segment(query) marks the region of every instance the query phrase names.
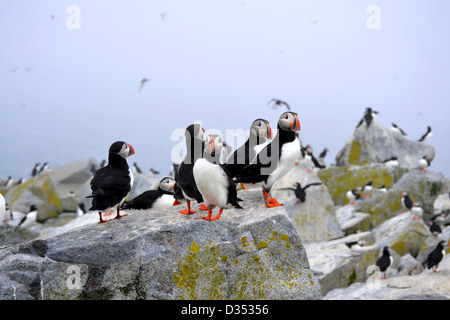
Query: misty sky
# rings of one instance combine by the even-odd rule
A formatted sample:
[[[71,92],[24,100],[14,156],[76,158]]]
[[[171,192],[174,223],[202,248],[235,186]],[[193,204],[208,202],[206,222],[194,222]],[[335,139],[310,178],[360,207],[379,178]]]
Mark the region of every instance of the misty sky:
[[[103,160],[111,143],[119,139],[131,143],[137,152],[128,162],[136,162],[147,171],[150,167],[169,174],[171,162],[171,151],[179,141],[171,141],[172,133],[200,120],[206,129],[247,129],[255,118],[266,118],[275,129],[278,118],[285,109],[274,109],[266,104],[273,98],[285,100],[298,114],[302,127],[300,136],[304,144],[311,144],[317,154],[325,147],[332,149],[326,159],[328,164],[334,163],[336,154],[352,134],[367,106],[379,111],[378,123],[388,128],[394,121],[414,140],[419,139],[430,124],[434,134],[429,143],[436,148],[436,157],[430,169],[450,177],[449,123],[450,113],[450,0],[418,1],[407,0],[385,1],[346,0],[272,1],[257,0],[139,1],[93,0],[85,1],[0,0],[0,138],[3,146],[0,159],[0,179],[28,177],[35,163],[47,161],[52,167],[88,157]],[[373,20],[373,11],[367,10],[371,5],[379,9],[379,20]],[[149,80],[139,92],[142,77]]]

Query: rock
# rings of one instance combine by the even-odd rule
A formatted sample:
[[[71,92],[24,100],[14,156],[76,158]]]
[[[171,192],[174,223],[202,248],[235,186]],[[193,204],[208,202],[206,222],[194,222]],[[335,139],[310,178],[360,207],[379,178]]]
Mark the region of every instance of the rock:
[[[320,179],[327,187],[335,205],[342,206],[349,202],[346,196],[346,192],[350,190],[362,187],[369,181],[373,181],[373,188],[378,188],[384,185],[388,189],[392,187],[408,170],[397,167],[389,167],[383,164],[367,164],[369,165],[357,166],[353,165],[337,167],[331,167],[318,171],[317,175]]]
[[[336,288],[346,287],[353,283],[365,280],[367,276],[366,271],[367,267],[375,264],[379,254],[379,247],[373,244],[374,238],[370,232],[363,232],[334,240],[304,244],[307,252],[312,271],[317,275],[322,288],[322,292],[324,295],[328,292]],[[366,244],[364,247],[350,249],[345,243],[360,240],[364,240]]]
[[[397,268],[398,271],[398,275],[411,275],[418,274],[422,273],[424,269],[422,264],[411,255],[409,253],[401,257],[400,261]]]
[[[38,208],[37,221],[41,222],[56,216],[63,211],[61,200],[55,188],[55,183],[49,176],[45,174],[29,180],[24,183],[9,190],[5,196],[5,199],[11,210],[27,213],[29,212],[30,206],[34,204]]]
[[[336,289],[329,292],[324,298],[327,300],[442,300],[446,300],[450,299],[450,255],[446,255],[440,265],[439,269],[441,273],[434,273],[430,270],[425,270],[421,273],[416,275],[400,275],[387,279],[377,280],[375,275],[368,281],[359,283],[355,283],[348,287],[343,289]]]
[[[371,218],[370,214],[355,211],[355,206],[348,204],[336,210],[336,216],[341,227],[341,229],[346,235],[354,233],[359,230],[369,230],[370,218]]]
[[[81,189],[85,182],[91,179],[93,172],[93,168],[98,168],[98,163],[95,159],[91,158],[87,158],[69,163],[64,165],[53,168],[49,173],[53,179],[56,185],[56,187],[61,198],[66,197],[69,192],[73,191],[77,195],[79,195]]]
[[[239,197],[243,199],[243,210],[233,209],[225,210],[219,221],[207,221],[194,219],[206,215],[202,212],[188,216],[179,214],[177,206],[159,211],[146,210],[130,212],[128,216],[102,224],[93,222],[52,237],[42,238],[0,250],[0,299],[255,299],[321,299],[320,284],[310,269],[308,258],[300,237],[283,208],[265,208],[260,190],[239,191]]]
[[[37,237],[40,234],[17,226],[13,226],[5,223],[0,223],[0,247],[18,244],[31,240]]]
[[[418,168],[418,163],[421,158],[426,155],[432,159],[436,156],[434,147],[428,144],[410,140],[401,135],[394,132],[373,122],[368,129],[365,124],[356,129],[354,133],[349,138],[343,148],[336,155],[336,166],[359,165],[363,165],[382,162],[394,156],[398,158],[399,167],[410,169]]]
[[[430,234],[429,230],[422,220],[418,221],[413,219],[414,215],[409,211],[396,216],[384,222],[372,230],[376,243],[381,247],[388,246],[401,255],[404,255],[409,253],[413,256],[416,257],[423,243]]]
[[[309,173],[307,169],[301,165],[297,165],[276,183],[272,191],[272,196],[279,200],[284,206],[288,215],[305,243],[309,242],[329,240],[343,235],[335,215],[335,209],[334,204],[326,186],[325,185],[311,186],[306,189],[306,202],[296,204],[297,200],[294,191],[280,190],[280,188],[291,188],[296,182],[300,182],[303,187],[314,182],[321,182],[314,172]]]

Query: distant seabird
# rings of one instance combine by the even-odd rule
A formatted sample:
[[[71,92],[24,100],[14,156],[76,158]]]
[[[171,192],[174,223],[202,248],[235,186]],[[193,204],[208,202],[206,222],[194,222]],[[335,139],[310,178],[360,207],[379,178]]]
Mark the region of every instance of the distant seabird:
[[[445,247],[446,247],[450,246],[450,242],[446,244],[446,241],[440,241],[437,245],[434,250],[429,253],[425,262],[428,268],[428,269],[432,269],[434,273],[438,273],[441,272],[437,270],[439,264],[443,259],[446,253],[445,252]]]
[[[291,110],[288,104],[285,102],[281,100],[277,99],[272,99],[268,102],[268,106],[271,102],[273,102],[272,107],[272,108],[276,109],[278,107],[282,107],[280,106],[285,105],[287,109],[288,110],[290,111]]]
[[[408,135],[400,128],[394,123],[392,123],[391,131],[402,134],[404,136]]]
[[[378,114],[378,111],[371,110],[373,109],[369,107],[367,107],[365,113],[363,117],[358,124],[356,128],[358,128],[365,122],[368,129],[370,127],[371,123],[375,123],[375,125],[377,121],[376,114]]]
[[[392,265],[393,261],[393,259],[391,255],[390,254],[388,246],[385,246],[383,249],[383,253],[381,257],[376,261],[376,266],[378,266],[380,270],[380,271],[384,273],[384,277],[380,277],[380,279],[388,279],[387,275],[386,277],[386,272],[388,268]]]
[[[306,185],[307,186],[302,187],[300,183],[298,181],[295,188],[280,188],[277,190],[290,190],[294,191],[295,195],[298,200],[296,203],[297,204],[302,203],[306,201],[306,189],[310,187],[310,186],[321,185],[323,184],[320,182],[311,183]]]
[[[140,86],[138,92],[142,92],[141,91],[145,83],[149,81],[147,78],[143,78],[140,82]]]
[[[427,143],[429,139],[430,139],[432,135],[432,131],[430,126],[428,126],[427,128],[427,132],[417,141],[424,143]]]
[[[431,158],[427,156],[424,156],[423,158],[419,160],[418,165],[419,165],[419,169],[425,173],[426,173],[426,168],[428,168],[430,166],[431,162]]]

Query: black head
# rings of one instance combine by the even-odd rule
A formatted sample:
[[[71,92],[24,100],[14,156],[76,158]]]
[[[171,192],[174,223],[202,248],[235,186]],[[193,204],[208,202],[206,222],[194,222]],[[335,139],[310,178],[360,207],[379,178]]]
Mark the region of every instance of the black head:
[[[125,142],[121,141],[116,141],[110,146],[109,150],[109,154],[116,154],[120,155],[124,159],[134,154],[135,154],[134,148],[130,145]]]
[[[201,124],[195,123],[197,124],[192,124],[187,127],[185,132],[185,136],[188,140],[196,138],[202,140],[203,142],[203,134],[205,131]]]
[[[301,126],[298,117],[297,113],[289,111],[287,111],[282,114],[279,119],[278,124],[278,128],[283,130],[286,131],[291,131],[293,132],[301,130]]]

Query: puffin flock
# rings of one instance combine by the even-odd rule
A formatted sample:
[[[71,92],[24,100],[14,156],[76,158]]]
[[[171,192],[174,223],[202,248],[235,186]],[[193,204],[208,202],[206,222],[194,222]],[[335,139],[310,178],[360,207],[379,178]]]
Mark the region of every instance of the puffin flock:
[[[163,177],[157,190],[149,190],[129,201],[125,200],[133,185],[134,180],[133,173],[129,168],[126,159],[135,153],[134,148],[128,143],[121,141],[114,142],[109,149],[107,164],[95,172],[90,184],[93,193],[87,197],[92,198],[92,205],[88,210],[99,211],[99,223],[110,221],[102,219],[103,214],[116,210],[114,221],[124,216],[120,214],[120,209],[146,209],[159,206],[163,203],[167,204],[173,192],[173,205],[181,204],[180,200],[186,200],[187,208],[179,212],[186,215],[196,213],[191,207],[191,202],[203,203],[200,209],[208,211],[208,216],[196,219],[202,219],[210,221],[219,219],[224,209],[232,207],[242,209],[241,200],[237,195],[236,184],[261,185],[265,206],[271,208],[283,205],[271,196],[271,190],[275,183],[295,166],[300,156],[301,152],[300,144],[296,134],[301,128],[297,113],[290,111],[286,111],[280,117],[277,124],[277,134],[274,138],[269,122],[264,119],[256,119],[251,125],[247,141],[239,148],[222,164],[220,160],[223,143],[220,136],[209,136],[204,138],[205,129],[199,124],[190,124],[185,131],[186,154],[175,173],[175,178]],[[216,207],[220,208],[218,213],[212,218],[212,210]]]
[[[298,114],[292,111],[285,101],[273,99],[268,102],[274,108],[285,106],[288,110],[279,117],[277,125],[277,133],[275,137],[268,121],[264,119],[257,119],[252,122],[246,142],[224,160],[222,150],[226,144],[219,135],[209,135],[204,138],[205,130],[201,124],[191,124],[185,130],[186,155],[180,165],[174,165],[174,177],[162,177],[157,190],[148,190],[128,201],[124,201],[134,184],[134,176],[127,163],[127,158],[135,154],[134,148],[126,142],[116,141],[109,147],[107,165],[104,160],[99,169],[92,168],[93,177],[90,183],[92,194],[85,198],[92,198],[92,205],[88,211],[99,211],[99,223],[111,221],[103,218],[103,214],[109,215],[116,214],[114,220],[127,216],[120,210],[159,208],[180,205],[180,200],[185,200],[187,208],[178,212],[185,215],[196,213],[191,207],[191,202],[195,201],[201,205],[200,209],[208,212],[206,217],[196,218],[210,221],[219,220],[224,209],[231,208],[243,209],[242,200],[238,196],[236,187],[240,185],[243,189],[247,189],[246,185],[261,186],[265,207],[272,208],[284,205],[271,196],[272,189],[276,182],[290,171],[301,159],[305,159],[310,168],[308,172],[325,168],[324,159],[329,150],[325,148],[318,158],[314,156],[310,145],[303,147],[298,137],[301,127]],[[8,210],[3,194],[0,193],[0,220],[23,227],[36,221],[37,208],[34,204],[26,215]],[[445,254],[445,249],[450,246],[450,242],[441,241],[428,256],[425,263],[435,273]],[[401,195],[401,202],[404,209],[413,213],[413,220],[420,220],[423,211],[419,203],[412,201],[404,191]],[[358,199],[367,197],[372,191],[372,181],[368,181],[364,186],[349,191],[345,194],[352,206]],[[293,188],[282,188],[277,190],[294,191],[298,204],[306,202],[306,189],[323,183],[313,183],[303,186],[298,181]],[[381,279],[386,279],[386,271],[393,262],[388,247],[384,247],[383,252],[376,264],[384,275]],[[376,121],[377,111],[367,108],[356,129],[365,124],[367,128]],[[434,234],[441,233],[440,226],[435,222],[441,218],[439,213],[430,219],[430,231]],[[50,170],[47,162],[42,165],[36,164],[32,171],[32,177]],[[424,172],[431,162],[429,157],[425,156],[418,163],[418,168]],[[431,127],[427,126],[427,132],[417,141],[426,143],[432,135]],[[398,166],[398,159],[394,156],[382,162],[389,166]],[[403,135],[407,134],[393,122],[391,130]],[[365,246],[364,241],[347,243],[348,248],[354,246]],[[10,176],[4,186],[11,187],[14,183]],[[132,167],[135,172],[142,173],[135,162]],[[212,212],[215,207],[220,209],[213,218]],[[25,179],[21,179],[15,185],[22,183]],[[378,189],[386,191],[385,185]],[[87,212],[83,209],[80,214]]]

